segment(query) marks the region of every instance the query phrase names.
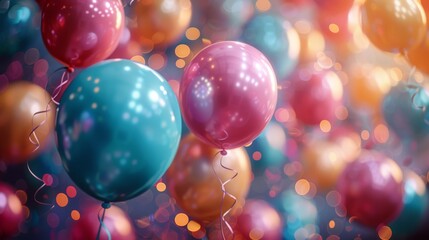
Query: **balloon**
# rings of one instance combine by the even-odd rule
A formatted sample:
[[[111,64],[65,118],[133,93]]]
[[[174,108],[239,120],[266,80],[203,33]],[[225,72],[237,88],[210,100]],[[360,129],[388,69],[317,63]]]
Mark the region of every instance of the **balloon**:
[[[197,0],[192,0],[194,16],[191,25],[196,26],[201,30],[201,36],[213,42],[223,41],[237,38],[238,37],[242,27],[252,16],[254,12],[254,6],[252,1],[244,0],[207,0],[203,1]]]
[[[299,53],[300,44],[298,35],[292,27],[286,24],[284,20],[279,16],[272,14],[263,13],[263,14],[256,15],[245,25],[240,40],[253,46],[262,52],[268,59],[273,66],[278,80],[284,80],[294,69],[296,67]]]
[[[425,63],[427,63],[426,58],[428,56],[429,52],[429,29],[427,26],[426,31],[426,33],[422,42],[415,48],[409,50],[408,55],[408,60],[410,64],[414,66],[419,70],[426,74],[429,74],[429,66]],[[427,18],[429,15],[429,1],[425,0],[424,0],[422,1],[421,1],[423,8],[425,12]]]
[[[0,159],[8,164],[21,163],[31,159],[40,153],[48,143],[48,140],[54,128],[55,116],[55,109],[54,104],[48,105],[50,101],[50,95],[43,89],[37,85],[27,82],[22,81],[11,84],[0,93],[0,136],[2,136],[2,141],[0,145]],[[36,126],[40,126],[34,131],[41,146],[37,149],[37,144],[31,142],[29,138],[32,131]],[[45,113],[37,113],[46,111],[48,109],[49,111]],[[35,141],[34,135],[31,140]]]
[[[429,107],[429,95],[423,87],[417,84],[408,85],[401,83],[390,90],[390,91],[385,97],[382,104],[383,116],[390,129],[397,134],[397,135],[405,140],[416,139],[420,139],[426,136],[429,132],[429,124],[425,121],[429,118],[423,109]]]
[[[146,46],[151,46],[166,47],[178,40],[184,33],[190,22],[192,14],[192,8],[190,0],[137,0],[132,4],[133,12],[136,24],[136,29],[134,29],[137,36],[137,40],[142,44]]]
[[[403,199],[404,207],[398,218],[389,224],[393,232],[394,236],[409,236],[414,232],[422,225],[426,212],[428,204],[428,196],[425,184],[419,175],[409,170],[404,172],[405,173],[404,186],[405,194]]]
[[[380,67],[364,66],[365,67],[360,67],[351,73],[348,84],[346,85],[351,106],[354,108],[359,109],[375,114],[380,113],[381,111],[382,102],[384,97],[389,91],[391,87],[390,78],[387,71]]]
[[[280,216],[276,210],[266,202],[262,200],[248,200],[244,206],[242,213],[238,216],[236,228],[241,235],[246,239],[255,239],[255,235],[258,236],[256,239],[267,240],[272,240],[281,239],[282,225],[282,220]]]
[[[157,73],[144,65],[128,60],[107,60],[83,70],[72,82],[65,92],[60,104],[56,129],[58,137],[58,147],[65,170],[77,186],[96,199],[108,202],[124,201],[133,198],[149,189],[162,176],[169,166],[177,150],[180,138],[181,128],[181,117],[176,97],[167,82]]]
[[[289,97],[289,102],[294,111],[298,120],[307,125],[318,125],[323,120],[333,121],[335,117],[335,109],[340,106],[342,100],[343,94],[342,84],[338,76],[333,71],[325,71],[317,72],[313,70],[307,72],[302,70],[291,77],[291,90],[286,92],[291,95]]]
[[[12,55],[26,47],[34,39],[34,35],[37,34],[37,26],[34,22],[38,11],[37,7],[32,0],[10,0],[8,1],[3,1],[0,5],[0,54],[1,58]]]
[[[277,84],[274,72],[269,62],[261,52],[247,44],[231,41],[214,43],[200,51],[189,64],[185,70],[182,79],[180,89],[180,102],[184,120],[192,132],[202,140],[220,149],[231,149],[246,145],[255,139],[269,122],[274,112],[277,100]]]
[[[106,210],[104,219],[103,223],[108,230],[111,236],[111,239],[116,240],[114,239],[132,240],[136,239],[135,230],[132,223],[130,219],[125,212],[118,207],[113,206]],[[71,238],[72,240],[89,239],[96,239],[99,226],[99,222],[98,218],[100,211],[100,206],[89,206],[80,211],[81,216],[80,219],[74,222],[73,223],[70,230]],[[106,231],[103,227],[100,232],[100,240],[107,240],[108,238]]]
[[[253,159],[252,164],[252,168],[254,172],[259,171],[264,171],[268,167],[273,167],[277,168],[284,164],[286,160],[286,136],[285,129],[280,125],[272,121],[271,121],[264,130],[252,143],[246,150]]]
[[[191,134],[182,139],[179,149],[173,162],[166,174],[166,183],[169,193],[176,201],[178,205],[190,216],[204,223],[209,223],[219,218],[223,192],[218,177],[224,182],[230,180],[234,175],[234,170],[239,174],[225,185],[226,192],[233,195],[238,200],[233,209],[233,214],[241,204],[242,206],[250,186],[251,172],[250,161],[244,148],[229,150],[226,156],[222,157],[219,150],[198,140],[194,135]],[[226,194],[221,211],[224,213],[233,206],[234,200]],[[220,165],[221,161],[224,166],[233,169],[233,171],[224,168]]]
[[[339,145],[328,141],[314,141],[305,146],[301,152],[302,172],[301,177],[310,180],[320,188],[317,189],[324,191],[332,190],[337,182],[347,163],[346,158],[347,153],[342,151]]]
[[[346,210],[349,217],[365,225],[375,228],[382,224],[386,224],[398,216],[402,209],[403,205],[402,200],[404,195],[402,186],[403,180],[402,172],[398,165],[391,159],[376,151],[362,151],[361,155],[353,162],[348,165],[344,170],[338,182],[338,190],[341,196],[341,204]]]
[[[122,5],[120,1],[116,0],[94,1],[90,0],[57,0],[53,1],[49,1],[42,10],[42,19],[41,30],[44,43],[50,54],[63,64],[69,67],[87,67],[108,57],[114,51],[118,44],[124,24],[125,17]]]
[[[353,36],[353,35],[349,28],[349,11],[336,13],[321,11],[317,13],[317,21],[319,25],[319,28],[324,37],[328,40],[335,43],[347,43]],[[346,2],[348,1],[343,1]]]
[[[129,28],[125,27],[124,26],[121,36],[119,40],[119,44],[118,45],[114,51],[108,58],[109,59],[121,58],[122,59],[130,59],[133,57],[142,53],[141,48],[137,41],[132,38],[131,33]]]
[[[10,186],[4,183],[0,183],[0,223],[1,221],[0,228],[0,239],[7,239],[11,237],[19,232],[19,228],[21,224],[25,219],[23,209],[21,203],[19,199],[15,194],[15,190]]]
[[[354,3],[354,0],[313,0],[316,5],[319,9],[321,11],[333,13],[341,13],[346,12],[350,10]]]
[[[393,1],[377,0],[366,0],[361,9],[362,19],[362,29],[372,43],[381,50],[391,52],[404,52],[416,47],[422,42],[426,31],[426,17],[420,2],[416,0],[397,0]]]

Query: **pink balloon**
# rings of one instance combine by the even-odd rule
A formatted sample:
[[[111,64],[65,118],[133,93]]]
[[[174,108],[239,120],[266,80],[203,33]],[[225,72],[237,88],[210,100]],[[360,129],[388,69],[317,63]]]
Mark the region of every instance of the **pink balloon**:
[[[230,149],[240,147],[252,141],[260,134],[272,117],[277,101],[277,84],[274,72],[267,58],[259,51],[253,47],[243,43],[231,41],[224,41],[215,43],[201,50],[192,60],[184,72],[180,87],[180,100],[183,117],[190,130],[200,139],[220,149]]]
[[[19,199],[15,194],[15,190],[8,185],[4,183],[0,183],[0,239],[7,239],[12,236],[19,232],[19,228],[21,224],[25,219],[23,210],[22,205]]]
[[[387,224],[400,214],[403,206],[403,189],[402,185],[403,179],[402,171],[395,162],[382,154],[374,151],[368,151],[364,150],[356,160],[348,165],[345,169],[339,180],[338,186],[338,190],[341,196],[342,204],[347,211],[347,214],[354,220],[371,227],[377,227],[381,224]]]
[[[90,0],[48,0],[42,10],[42,18],[41,29],[44,42],[51,55],[68,67],[86,67],[107,58],[115,49],[118,44],[124,25],[125,16],[121,1],[117,0],[100,0],[96,1]]]
[[[295,111],[296,117],[300,122],[309,125],[318,125],[323,120],[332,121],[335,117],[335,110],[341,105],[343,94],[342,84],[338,77],[334,72],[326,71],[317,72],[313,70],[308,71],[306,70],[299,70],[291,79],[292,81],[288,92],[289,96],[289,102],[294,111]]]

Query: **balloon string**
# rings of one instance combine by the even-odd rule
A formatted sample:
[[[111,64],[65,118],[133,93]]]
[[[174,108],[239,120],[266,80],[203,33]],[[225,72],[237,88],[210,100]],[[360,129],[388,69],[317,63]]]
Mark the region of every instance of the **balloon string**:
[[[69,82],[70,78],[70,73],[71,73],[75,70],[72,68],[66,68],[66,72],[65,70],[62,75],[60,84],[55,88],[53,94],[51,98],[51,102],[49,103],[53,102],[57,105],[59,105],[59,102],[55,100],[59,95],[61,92],[63,87]]]
[[[231,168],[230,168],[223,164],[223,157],[227,155],[227,154],[226,150],[221,150],[214,156],[216,157],[219,153],[222,155],[220,159],[220,163],[221,167],[225,169],[234,173],[234,175],[230,178],[225,181],[223,181],[217,173],[213,165],[212,166],[216,176],[218,179],[221,185],[222,193],[223,191],[222,198],[220,208],[220,226],[223,240],[225,240],[226,239],[223,224],[225,224],[232,235],[232,238],[234,238],[234,232],[231,226],[226,219],[226,216],[230,213],[237,202],[237,198],[226,190],[226,184],[227,184],[237,177],[238,173],[237,171]],[[234,202],[233,203],[224,213],[223,210],[224,201],[227,195],[232,198]]]
[[[27,166],[28,170],[33,177],[37,180],[43,183],[36,191],[34,194],[33,198],[35,202],[41,205],[51,206],[49,210],[53,209],[56,206],[52,203],[50,203],[39,201],[37,198],[37,196],[39,193],[46,185],[45,181],[42,181],[44,180],[40,178],[30,169],[29,162],[27,162]]]
[[[110,203],[106,202],[105,201],[102,205],[102,210],[101,208],[98,214],[98,219],[100,224],[98,230],[96,238],[96,240],[99,240],[100,238],[101,232],[101,228],[103,228],[107,235],[108,239],[109,240],[111,240],[111,236],[110,232],[107,227],[104,223],[104,219],[106,210],[111,207]],[[101,218],[100,216],[100,212],[103,211],[102,214]]]

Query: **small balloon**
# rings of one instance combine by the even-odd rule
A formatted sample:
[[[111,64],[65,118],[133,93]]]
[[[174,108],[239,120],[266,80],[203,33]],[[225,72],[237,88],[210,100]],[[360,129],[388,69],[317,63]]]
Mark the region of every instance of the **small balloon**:
[[[85,69],[75,78],[65,92],[60,104],[56,129],[58,138],[58,147],[65,170],[78,187],[96,199],[108,202],[124,201],[136,197],[154,185],[165,172],[171,163],[176,153],[180,138],[181,130],[181,117],[177,99],[166,80],[153,70],[139,63],[128,60],[107,60]]]
[[[271,206],[266,202],[262,200],[248,200],[244,206],[241,214],[238,216],[236,229],[237,229],[239,234],[240,234],[246,239],[250,239],[273,240],[282,239],[282,227],[283,225],[282,220],[278,212]]]
[[[420,84],[413,84],[409,85],[401,83],[390,90],[390,91],[385,97],[382,104],[382,109],[384,118],[389,128],[401,138],[405,140],[415,140],[424,138],[429,132],[429,126],[428,122],[429,117],[424,110],[429,107],[429,95],[425,89]]]
[[[41,30],[44,43],[50,54],[63,64],[69,67],[87,67],[105,59],[114,51],[118,44],[124,25],[125,15],[121,1],[115,0],[94,1],[88,0],[75,1],[73,0],[58,0],[47,2],[42,10],[42,19]]]
[[[322,71],[318,72],[313,70],[302,69],[290,78],[292,82],[290,89],[291,90],[286,92],[291,95],[286,97],[294,111],[298,120],[304,124],[309,125],[318,125],[323,120],[331,121],[335,119],[335,111],[341,104],[343,96],[343,86],[337,74],[331,71]]]
[[[423,8],[418,0],[397,0],[393,1],[375,0],[367,0],[362,6],[361,15],[362,13],[362,27],[363,31],[372,43],[381,50],[389,52],[399,52],[403,53],[416,47],[422,42],[426,32],[426,17]]]
[[[299,37],[295,30],[283,19],[279,16],[272,14],[264,14],[255,15],[255,16],[247,22],[243,29],[240,39],[244,42],[249,44],[261,51],[268,59],[273,66],[273,68],[279,81],[285,80],[286,77],[293,71],[297,64],[300,46]]]
[[[55,121],[55,107],[53,103],[50,103],[50,96],[43,88],[29,82],[21,81],[11,84],[0,93],[0,135],[3,137],[0,145],[0,159],[8,164],[22,163],[29,160],[37,155],[44,149],[48,142],[49,138],[53,132]],[[38,140],[38,144],[33,134],[31,138],[29,138],[33,130]]]
[[[223,193],[220,181],[225,182],[231,179],[225,186],[225,191],[234,196],[237,200],[234,206],[234,199],[227,195],[225,196],[222,207],[222,212],[224,213],[232,208],[232,215],[243,205],[250,187],[251,173],[250,161],[244,148],[229,150],[225,156],[221,155],[219,150],[198,140],[194,135],[190,134],[181,141],[179,149],[173,162],[166,174],[166,184],[171,195],[176,201],[179,207],[183,209],[189,216],[207,224],[212,222],[221,216],[220,208],[222,203]],[[238,176],[234,177],[236,171]],[[227,168],[234,169],[229,171]]]
[[[389,224],[393,232],[394,236],[400,236],[404,237],[409,236],[413,233],[422,225],[426,212],[428,205],[428,201],[429,197],[426,190],[426,186],[421,177],[411,170],[406,170],[404,176],[405,176],[404,183],[404,196],[403,201],[404,207],[401,212],[398,218]]]
[[[261,52],[249,45],[243,43],[231,41],[225,41],[212,44],[199,52],[192,60],[184,72],[180,87],[180,102],[184,120],[190,129],[197,137],[219,149],[231,149],[243,146],[251,142],[261,133],[272,117],[277,103],[277,83],[275,74],[268,60]]]
[[[136,238],[135,230],[132,223],[130,219],[125,212],[118,207],[112,206],[106,210],[103,222],[104,225],[107,229],[110,235],[109,239],[106,230],[102,227],[100,233],[100,240],[114,239],[120,239],[135,240]],[[100,213],[101,207],[93,205],[95,206],[88,206],[79,211],[80,218],[72,223],[70,230],[71,240],[92,239],[96,239],[100,223],[98,218]]]
[[[403,207],[403,201],[404,192],[402,187],[403,181],[403,176],[402,171],[398,165],[393,160],[378,152],[374,151],[362,151],[360,156],[353,162],[347,165],[340,178],[338,184],[338,191],[341,196],[341,203],[350,218],[350,221],[356,221],[367,226],[375,228],[379,226],[387,224],[399,215]]]
[[[137,41],[146,47],[167,47],[184,36],[184,33],[190,22],[192,14],[192,6],[190,0],[136,0],[132,5],[134,20],[136,24],[136,28],[131,30],[135,33]]]
[[[15,194],[15,190],[10,186],[5,183],[0,182],[0,223],[1,221],[0,228],[0,239],[8,239],[19,232],[20,226],[25,219],[23,210],[22,205],[19,199]]]

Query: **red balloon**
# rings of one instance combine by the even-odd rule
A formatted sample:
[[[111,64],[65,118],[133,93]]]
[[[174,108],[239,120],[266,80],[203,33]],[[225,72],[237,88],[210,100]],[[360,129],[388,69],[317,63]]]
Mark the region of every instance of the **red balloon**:
[[[24,220],[24,215],[22,206],[20,201],[15,194],[15,190],[8,185],[4,183],[0,183],[0,239],[6,239],[14,235],[19,232],[20,225]]]
[[[336,13],[341,12],[345,12],[350,10],[353,5],[354,1],[355,0],[313,0],[318,8],[323,11],[335,12]]]
[[[286,93],[290,94],[289,98],[289,102],[294,111],[298,120],[303,123],[309,125],[318,125],[323,120],[332,121],[335,117],[335,111],[341,104],[343,93],[343,88],[338,76],[334,72],[328,71],[317,72],[312,70],[310,71],[300,71],[292,78],[291,89]]]
[[[256,239],[267,240],[272,240],[281,239],[282,233],[282,220],[280,216],[276,210],[264,201],[260,200],[247,200],[242,212],[240,216],[238,217],[237,222],[236,230],[246,239],[255,239],[255,235],[260,236]]]
[[[109,231],[112,240],[132,240],[136,239],[135,231],[133,225],[130,220],[126,213],[118,207],[112,206],[106,210],[105,216],[103,222]],[[88,207],[80,212],[81,216],[79,220],[73,223],[71,227],[71,240],[96,239],[100,223],[98,217],[99,211],[101,217],[101,211],[100,213],[101,206],[91,205],[93,206]],[[100,240],[107,240],[108,238],[106,231],[101,227]]]
[[[58,60],[68,67],[86,67],[107,58],[117,47],[124,25],[125,16],[121,1],[117,0],[105,0],[101,1],[83,0],[54,0],[46,3],[42,10],[42,18],[41,29],[44,42],[49,52]]]
[[[338,186],[338,190],[341,196],[342,203],[351,219],[355,220],[368,226],[376,228],[382,224],[387,224],[400,214],[403,206],[403,175],[401,169],[394,161],[380,153],[373,151],[362,151],[361,155],[353,162],[348,165],[345,169],[339,180]]]

